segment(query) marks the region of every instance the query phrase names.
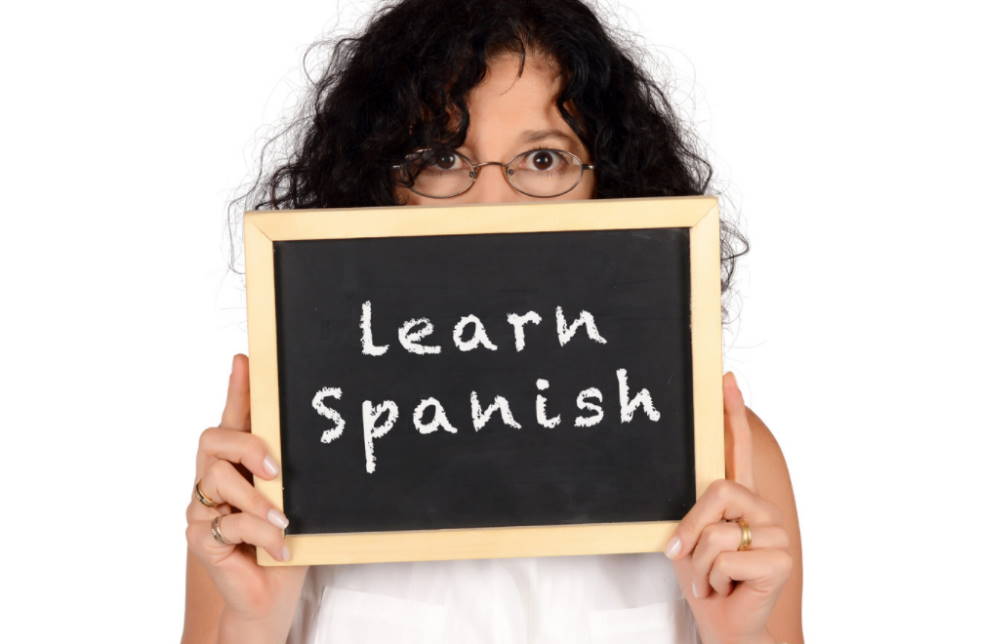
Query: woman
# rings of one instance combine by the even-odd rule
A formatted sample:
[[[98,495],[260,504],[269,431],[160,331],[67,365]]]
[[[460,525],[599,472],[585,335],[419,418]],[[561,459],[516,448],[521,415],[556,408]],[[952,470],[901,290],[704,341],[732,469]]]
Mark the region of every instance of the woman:
[[[247,482],[248,473],[272,479],[281,467],[250,432],[247,357],[236,355],[221,423],[203,432],[197,455],[197,485],[188,510],[188,586],[185,641],[294,642],[363,641],[506,642],[653,642],[801,642],[801,553],[792,489],[779,447],[760,419],[745,406],[732,374],[723,378],[728,480],[716,481],[683,520],[664,553],[268,568],[256,565],[251,546],[260,545],[278,559],[287,558],[282,529],[288,521]],[[705,194],[711,171],[686,142],[665,98],[607,33],[590,9],[577,0],[405,0],[383,7],[359,38],[341,40],[318,86],[295,153],[249,195],[253,207],[266,209],[462,203]],[[723,290],[728,290],[739,233],[723,225]],[[521,180],[532,173],[550,178],[548,183]],[[520,170],[510,176],[499,164]]]

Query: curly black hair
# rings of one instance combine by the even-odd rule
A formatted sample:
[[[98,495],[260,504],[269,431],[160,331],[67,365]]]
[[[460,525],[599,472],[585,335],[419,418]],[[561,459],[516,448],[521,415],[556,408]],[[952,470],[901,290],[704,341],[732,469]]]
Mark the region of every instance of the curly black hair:
[[[239,211],[400,205],[390,166],[415,148],[436,144],[458,147],[464,142],[469,122],[466,95],[484,79],[491,56],[510,52],[520,56],[522,70],[527,52],[538,52],[557,63],[563,81],[556,100],[559,113],[586,146],[597,163],[594,198],[699,195],[707,193],[712,175],[711,165],[699,155],[665,95],[624,44],[615,40],[589,5],[579,0],[398,0],[380,3],[360,33],[338,39],[298,118],[263,147],[260,171],[252,188],[229,204]],[[722,292],[730,290],[736,258],[749,251],[747,239],[724,218],[721,225]],[[262,166],[269,144],[291,132],[295,137],[285,159],[266,175]]]

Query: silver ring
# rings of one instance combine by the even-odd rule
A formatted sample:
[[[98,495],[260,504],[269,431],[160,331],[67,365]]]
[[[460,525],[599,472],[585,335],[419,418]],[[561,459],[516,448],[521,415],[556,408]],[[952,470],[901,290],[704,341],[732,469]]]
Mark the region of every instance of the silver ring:
[[[212,519],[210,531],[213,538],[219,543],[223,545],[235,545],[235,543],[227,541],[222,534],[219,525],[224,515],[221,514]]]

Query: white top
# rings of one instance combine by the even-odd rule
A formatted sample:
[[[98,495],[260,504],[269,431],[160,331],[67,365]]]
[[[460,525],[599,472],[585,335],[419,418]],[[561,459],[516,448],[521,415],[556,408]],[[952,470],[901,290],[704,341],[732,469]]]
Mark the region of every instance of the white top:
[[[695,644],[699,642],[693,617],[679,589],[671,562],[661,553],[462,560],[315,566],[308,571],[287,644],[326,644],[348,642],[355,644],[550,644],[554,643],[597,644],[627,642],[631,644]]]

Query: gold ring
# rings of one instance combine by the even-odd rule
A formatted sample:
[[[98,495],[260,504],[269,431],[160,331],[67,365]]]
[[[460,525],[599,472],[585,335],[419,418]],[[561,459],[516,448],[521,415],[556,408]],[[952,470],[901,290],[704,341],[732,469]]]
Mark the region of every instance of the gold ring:
[[[741,529],[741,536],[739,545],[737,549],[739,551],[750,549],[752,541],[752,537],[749,524],[742,518],[738,518],[737,523]]]
[[[210,531],[213,538],[219,543],[223,545],[235,545],[234,543],[226,540],[222,534],[219,525],[224,515],[217,515],[212,521]]]
[[[200,502],[207,507],[213,508],[219,505],[219,503],[213,500],[202,492],[199,485],[200,481],[196,481],[194,488],[194,491],[199,501]]]

